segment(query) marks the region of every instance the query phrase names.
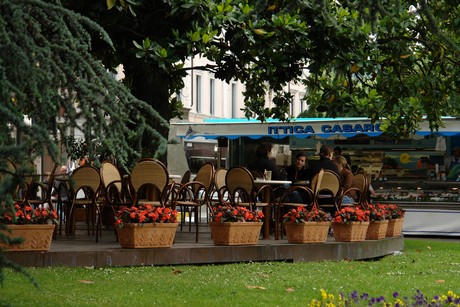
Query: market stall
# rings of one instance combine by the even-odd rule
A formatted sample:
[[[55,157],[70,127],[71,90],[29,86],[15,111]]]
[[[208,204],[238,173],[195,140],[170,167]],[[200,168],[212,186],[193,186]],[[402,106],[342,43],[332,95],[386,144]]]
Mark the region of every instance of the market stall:
[[[373,176],[374,184],[381,201],[386,197],[388,201],[398,202],[408,210],[407,221],[404,230],[406,234],[460,235],[460,230],[453,227],[460,213],[459,189],[460,183],[447,178],[449,170],[445,168],[444,162],[453,148],[460,145],[460,121],[454,117],[443,117],[445,125],[436,132],[430,131],[428,122],[422,122],[419,130],[409,139],[398,139],[385,135],[380,128],[380,123],[372,123],[368,118],[297,118],[285,123],[270,119],[264,123],[255,120],[239,119],[210,119],[202,123],[180,123],[174,124],[176,135],[186,143],[197,139],[214,140],[217,147],[219,140],[226,139],[225,152],[226,166],[245,165],[251,160],[255,146],[263,140],[274,144],[276,164],[281,168],[291,163],[292,153],[299,150],[307,152],[310,160],[317,159],[316,151],[323,143],[334,147],[340,146],[352,166],[364,168]],[[429,214],[436,216],[441,215],[440,219],[445,221],[442,227],[434,218],[431,227],[428,219]],[[449,195],[448,201],[437,195]],[[408,195],[414,196],[408,200],[402,199]],[[444,205],[449,205],[447,209]]]

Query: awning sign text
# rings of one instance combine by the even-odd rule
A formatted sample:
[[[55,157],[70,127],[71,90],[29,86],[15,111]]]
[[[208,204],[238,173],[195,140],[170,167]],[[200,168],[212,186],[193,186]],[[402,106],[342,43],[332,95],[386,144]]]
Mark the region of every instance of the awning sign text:
[[[321,130],[321,133],[328,134],[353,133],[365,133],[382,132],[380,129],[380,124],[370,124],[372,123],[361,124],[338,124],[334,125],[326,124],[316,127],[317,129]],[[290,126],[268,126],[268,135],[276,135],[283,134],[287,135],[310,134],[316,134],[315,128],[314,126],[310,125],[294,125]]]

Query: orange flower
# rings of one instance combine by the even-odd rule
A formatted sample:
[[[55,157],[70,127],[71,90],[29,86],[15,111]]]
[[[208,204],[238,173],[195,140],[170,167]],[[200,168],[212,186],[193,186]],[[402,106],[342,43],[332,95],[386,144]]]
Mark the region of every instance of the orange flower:
[[[143,205],[135,206],[128,208],[129,207],[124,207],[119,210],[116,215],[116,223],[119,227],[123,227],[123,223],[177,223],[177,217],[178,213],[177,210],[172,210],[171,208],[163,207],[156,207],[149,204],[145,204]]]
[[[57,223],[57,215],[56,211],[48,208],[39,208],[35,209],[28,205],[21,206],[21,205],[16,203],[14,206],[14,209],[7,209],[1,217],[0,215],[0,220],[4,221],[7,224],[20,224],[18,225],[27,224],[46,224],[52,222]]]
[[[316,209],[310,211],[301,206],[296,209],[292,209],[283,216],[283,221],[286,222],[328,222],[332,220],[332,218],[330,214],[322,210]]]
[[[212,221],[219,222],[256,222],[261,220],[264,216],[261,211],[252,211],[245,207],[239,207],[241,206],[234,207],[228,204],[226,205],[220,205],[212,209]]]

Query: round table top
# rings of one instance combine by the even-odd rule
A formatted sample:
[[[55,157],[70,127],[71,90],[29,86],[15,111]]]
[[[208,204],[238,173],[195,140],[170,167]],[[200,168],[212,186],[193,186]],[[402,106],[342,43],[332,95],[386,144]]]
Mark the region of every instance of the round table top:
[[[291,181],[283,180],[269,180],[258,178],[254,180],[254,183],[271,184],[289,184],[293,183]]]

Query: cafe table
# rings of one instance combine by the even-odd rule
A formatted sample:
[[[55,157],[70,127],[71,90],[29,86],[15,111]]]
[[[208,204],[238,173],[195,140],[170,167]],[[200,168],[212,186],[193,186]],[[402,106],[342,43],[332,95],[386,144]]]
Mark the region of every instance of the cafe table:
[[[281,180],[268,180],[261,178],[256,178],[253,182],[257,185],[265,185],[276,186],[291,185],[292,183],[291,181]],[[269,227],[270,217],[270,206],[266,206],[264,212],[265,218],[264,223],[263,238],[265,239],[269,239],[270,231]],[[269,204],[271,203],[271,194],[269,189],[265,189],[264,191],[265,193],[264,197],[265,201]],[[275,239],[277,239],[277,234],[275,234]]]

